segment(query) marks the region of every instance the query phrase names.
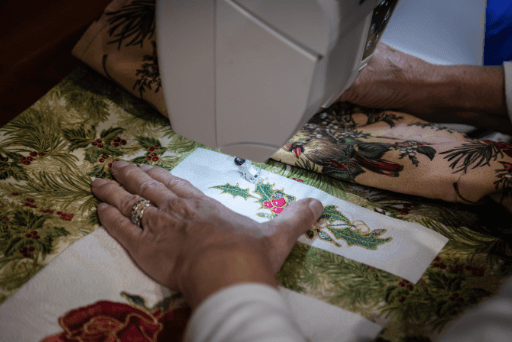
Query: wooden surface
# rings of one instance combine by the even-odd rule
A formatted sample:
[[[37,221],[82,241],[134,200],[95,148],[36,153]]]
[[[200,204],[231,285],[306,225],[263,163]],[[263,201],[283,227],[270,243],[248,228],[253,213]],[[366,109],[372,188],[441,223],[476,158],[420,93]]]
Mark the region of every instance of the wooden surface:
[[[111,0],[98,0],[78,1],[54,0],[35,2],[14,1],[0,1],[0,127],[30,106],[81,63],[71,55],[71,50],[91,23],[99,17]]]

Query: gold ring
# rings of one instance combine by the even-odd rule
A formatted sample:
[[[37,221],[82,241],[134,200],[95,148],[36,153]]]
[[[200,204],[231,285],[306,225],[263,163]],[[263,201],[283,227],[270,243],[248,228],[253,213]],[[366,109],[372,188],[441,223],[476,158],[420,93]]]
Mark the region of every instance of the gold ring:
[[[142,219],[144,212],[145,208],[146,208],[150,206],[150,201],[148,200],[143,199],[139,201],[133,206],[132,211],[132,213],[131,211],[132,216],[131,218],[132,222],[140,228],[142,228]]]

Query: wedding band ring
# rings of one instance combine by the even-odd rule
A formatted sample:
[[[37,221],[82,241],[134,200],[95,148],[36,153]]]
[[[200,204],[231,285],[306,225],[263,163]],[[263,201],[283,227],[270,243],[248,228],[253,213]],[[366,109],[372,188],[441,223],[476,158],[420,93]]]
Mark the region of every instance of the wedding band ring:
[[[140,228],[142,228],[142,219],[144,212],[145,208],[149,207],[150,205],[150,201],[144,199],[139,201],[133,206],[132,211],[132,216],[131,218],[132,222]]]

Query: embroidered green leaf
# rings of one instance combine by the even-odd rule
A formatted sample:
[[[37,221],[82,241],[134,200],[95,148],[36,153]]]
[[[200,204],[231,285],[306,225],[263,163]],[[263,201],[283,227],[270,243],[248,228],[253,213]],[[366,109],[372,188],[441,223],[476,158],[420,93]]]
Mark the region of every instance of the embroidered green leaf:
[[[321,239],[328,242],[332,243],[339,247],[341,247],[341,245],[332,239],[328,234],[321,230],[317,230],[317,236]]]
[[[210,188],[213,188],[222,190],[221,194],[224,193],[232,194],[233,198],[240,197],[244,198],[246,200],[250,197],[256,198],[255,197],[249,194],[249,189],[241,189],[238,183],[234,186],[228,183],[224,185],[214,186]]]
[[[260,195],[261,199],[258,199],[258,202],[262,204],[267,201],[271,201],[274,192],[273,187],[275,185],[271,185],[268,183],[264,184],[263,181],[260,180],[256,185],[254,192]]]
[[[329,205],[324,207],[324,211],[320,218],[321,219],[326,219],[330,222],[338,221],[342,221],[346,223],[346,224],[350,224],[350,220],[346,217],[339,211],[337,210],[337,206],[331,205]]]
[[[371,234],[362,236],[357,230],[353,230],[349,228],[341,228],[343,229],[328,227],[327,229],[338,239],[342,239],[346,241],[349,246],[359,246],[368,249],[373,250],[377,250],[377,247],[388,242],[392,240],[391,236],[390,238],[381,239],[376,237]]]

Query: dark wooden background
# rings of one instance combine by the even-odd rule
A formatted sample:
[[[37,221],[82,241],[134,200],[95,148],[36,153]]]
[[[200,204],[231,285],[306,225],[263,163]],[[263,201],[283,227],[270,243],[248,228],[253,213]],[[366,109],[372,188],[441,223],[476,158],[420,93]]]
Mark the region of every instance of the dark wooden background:
[[[71,55],[71,50],[91,23],[99,18],[105,8],[112,0],[55,0],[37,1],[5,0],[0,2],[0,127],[29,107],[74,69],[82,63]]]

